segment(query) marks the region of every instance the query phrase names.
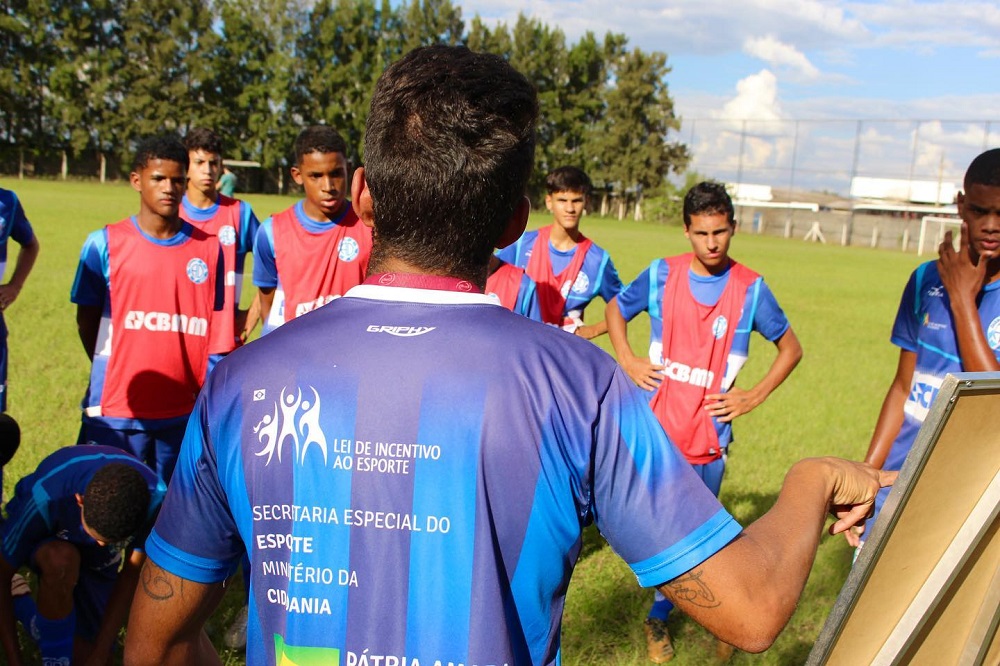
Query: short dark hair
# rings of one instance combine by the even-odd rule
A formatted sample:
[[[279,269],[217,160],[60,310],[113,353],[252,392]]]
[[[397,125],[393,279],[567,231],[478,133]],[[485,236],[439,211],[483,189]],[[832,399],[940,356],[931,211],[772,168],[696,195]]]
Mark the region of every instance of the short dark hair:
[[[183,142],[185,147],[189,152],[194,151],[201,150],[222,156],[222,141],[220,136],[214,131],[210,129],[201,127],[196,127],[189,131],[186,135]]]
[[[564,166],[551,171],[546,178],[546,186],[548,194],[553,194],[557,192],[577,192],[589,196],[592,190],[592,183],[588,175],[581,169],[571,166]]]
[[[370,265],[376,269],[388,256],[398,257],[429,272],[462,277],[483,287],[490,255],[524,195],[534,159],[537,94],[527,79],[499,56],[471,51],[466,47],[437,45],[415,49],[387,69],[377,82],[366,127],[365,150],[366,179],[373,202],[375,238]]]
[[[715,214],[725,214],[730,224],[735,224],[735,213],[732,200],[724,184],[710,181],[703,181],[692,187],[685,195],[683,206],[683,220],[685,227],[690,227],[692,215]]]
[[[311,152],[328,153],[340,153],[346,157],[347,151],[346,142],[336,130],[326,125],[314,125],[301,130],[294,143],[294,163],[298,165],[302,164],[303,157]]]
[[[146,521],[150,500],[150,494],[146,480],[137,469],[124,463],[110,463],[97,470],[85,488],[83,499],[84,521],[99,535],[110,542],[118,542],[135,535]]]
[[[19,447],[21,434],[19,426],[15,419],[3,412],[0,416],[0,467],[6,465],[13,457]]]
[[[167,134],[144,138],[140,141],[132,163],[131,170],[137,172],[145,168],[151,160],[159,159],[174,161],[182,165],[184,171],[187,171],[189,164],[188,150],[176,135]]]
[[[1000,186],[1000,147],[985,151],[977,156],[967,169],[964,180],[964,188],[968,189],[970,185],[976,184],[990,186]]]

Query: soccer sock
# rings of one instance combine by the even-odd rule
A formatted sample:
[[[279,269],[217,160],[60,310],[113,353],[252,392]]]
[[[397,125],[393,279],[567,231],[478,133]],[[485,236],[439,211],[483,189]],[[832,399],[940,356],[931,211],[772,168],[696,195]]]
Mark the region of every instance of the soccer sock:
[[[44,666],[70,664],[72,659],[76,619],[75,611],[71,611],[67,617],[55,620],[45,618],[39,613],[35,620],[40,636],[38,643]]]
[[[37,616],[37,609],[34,600],[30,594],[26,594],[13,597],[14,612],[17,619],[22,624],[25,629],[37,642],[38,638],[37,634],[37,628],[34,623]]]
[[[673,608],[673,604],[657,591],[655,594],[654,602],[647,617],[653,619],[657,619],[666,621],[670,612]]]

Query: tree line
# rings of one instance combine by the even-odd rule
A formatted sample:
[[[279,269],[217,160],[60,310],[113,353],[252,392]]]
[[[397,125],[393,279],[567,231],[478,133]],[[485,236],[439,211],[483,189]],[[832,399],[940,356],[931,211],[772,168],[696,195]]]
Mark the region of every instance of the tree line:
[[[666,54],[629,48],[626,36],[609,32],[602,39],[589,32],[571,44],[560,29],[521,14],[513,24],[488,25],[477,15],[466,25],[459,7],[446,0],[411,0],[394,7],[384,0],[74,0],[12,0],[0,15],[0,147],[9,166],[13,154],[21,164],[61,157],[63,166],[88,154],[99,166],[92,175],[122,176],[137,137],[169,130],[182,135],[193,126],[207,126],[225,136],[227,158],[256,161],[277,178],[286,170],[293,139],[304,125],[326,122],[346,138],[352,163],[361,164],[364,124],[375,80],[387,65],[414,47],[435,43],[461,44],[505,57],[537,86],[541,110],[533,194],[541,193],[545,172],[564,163],[583,167],[598,184],[639,193],[657,190],[669,172],[681,172],[690,158],[685,145],[667,140],[667,131],[680,127],[665,80],[669,70]]]

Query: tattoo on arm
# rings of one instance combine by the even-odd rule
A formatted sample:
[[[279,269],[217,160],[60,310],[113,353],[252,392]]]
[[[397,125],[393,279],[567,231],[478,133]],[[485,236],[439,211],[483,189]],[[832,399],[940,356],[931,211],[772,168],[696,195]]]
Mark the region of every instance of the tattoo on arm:
[[[688,602],[704,608],[714,608],[719,606],[721,602],[715,597],[713,592],[702,579],[702,570],[690,572],[666,584],[676,600]]]
[[[152,562],[147,560],[147,561],[142,571],[141,582],[144,593],[150,598],[157,601],[165,601],[175,596],[175,587],[170,574]],[[180,594],[183,596],[183,579],[177,579]]]

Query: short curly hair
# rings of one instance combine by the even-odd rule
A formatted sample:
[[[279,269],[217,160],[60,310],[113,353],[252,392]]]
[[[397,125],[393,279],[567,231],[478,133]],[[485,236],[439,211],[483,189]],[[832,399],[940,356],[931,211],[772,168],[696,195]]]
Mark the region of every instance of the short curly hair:
[[[146,481],[138,470],[131,466],[123,463],[110,463],[98,469],[85,488],[83,499],[83,515],[88,527],[109,542],[120,542],[136,534],[144,524],[148,512],[150,500],[150,492]]]

